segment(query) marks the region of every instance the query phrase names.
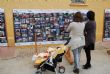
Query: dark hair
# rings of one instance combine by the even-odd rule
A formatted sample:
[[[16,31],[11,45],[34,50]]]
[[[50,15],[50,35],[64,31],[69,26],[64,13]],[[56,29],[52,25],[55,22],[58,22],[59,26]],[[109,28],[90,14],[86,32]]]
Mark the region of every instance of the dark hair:
[[[92,11],[88,11],[87,14],[87,18],[90,20],[95,20],[95,12]]]
[[[81,13],[80,12],[76,12],[73,17],[73,20],[76,22],[82,22],[83,21],[83,17]]]

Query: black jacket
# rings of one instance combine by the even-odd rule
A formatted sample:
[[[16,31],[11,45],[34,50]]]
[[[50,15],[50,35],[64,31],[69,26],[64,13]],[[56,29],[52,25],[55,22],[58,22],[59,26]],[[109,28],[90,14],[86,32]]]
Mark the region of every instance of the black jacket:
[[[84,33],[85,37],[85,49],[95,50],[94,49],[95,42],[96,36],[96,22],[94,21],[88,21],[85,25]]]

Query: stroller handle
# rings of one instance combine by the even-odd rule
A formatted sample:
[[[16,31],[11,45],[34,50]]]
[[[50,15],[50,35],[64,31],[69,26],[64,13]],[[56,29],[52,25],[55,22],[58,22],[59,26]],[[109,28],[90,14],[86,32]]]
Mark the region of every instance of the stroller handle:
[[[71,38],[72,37],[69,37],[64,45],[66,45],[70,42]]]

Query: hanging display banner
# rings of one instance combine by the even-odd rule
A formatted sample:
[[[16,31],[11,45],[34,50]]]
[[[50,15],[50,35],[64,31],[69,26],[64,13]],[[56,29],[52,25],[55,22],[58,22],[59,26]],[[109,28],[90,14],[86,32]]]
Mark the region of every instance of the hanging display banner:
[[[74,10],[70,9],[64,10],[54,10],[50,9],[46,10],[34,9],[36,10],[30,9],[15,9],[13,10],[14,24],[15,40],[16,46],[25,45],[33,45],[35,42],[35,33],[37,36],[36,35],[37,44],[63,44],[66,39],[67,41],[69,34],[70,33],[66,32],[67,26],[68,28],[69,23],[73,21],[73,14],[78,11],[82,12],[84,16],[84,17],[86,21],[86,14],[88,10]]]
[[[6,31],[5,18],[4,9],[1,9],[0,7],[0,46],[7,46],[7,42]]]
[[[103,41],[110,41],[110,9],[105,9],[105,13],[104,22],[104,32]]]

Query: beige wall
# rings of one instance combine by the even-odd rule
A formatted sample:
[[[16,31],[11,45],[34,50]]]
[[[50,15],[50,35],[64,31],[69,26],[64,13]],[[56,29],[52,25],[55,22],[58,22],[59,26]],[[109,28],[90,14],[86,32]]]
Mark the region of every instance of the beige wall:
[[[13,15],[12,10],[15,9],[87,9],[94,10],[96,14],[97,29],[96,31],[97,41],[102,41],[103,32],[104,20],[104,9],[109,8],[110,8],[110,1],[108,0],[88,0],[86,1],[86,5],[75,5],[77,4],[73,5],[75,4],[69,5],[71,4],[71,0],[0,0],[0,8],[1,8],[5,9],[6,25],[7,30],[8,44],[10,46],[14,46],[14,35],[13,20]]]

